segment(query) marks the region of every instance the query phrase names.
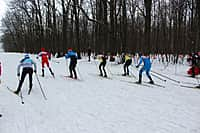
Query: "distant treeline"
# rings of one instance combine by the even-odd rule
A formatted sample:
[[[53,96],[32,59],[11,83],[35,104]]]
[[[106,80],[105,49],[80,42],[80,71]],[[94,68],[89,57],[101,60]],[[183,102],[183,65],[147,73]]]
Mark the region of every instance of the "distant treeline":
[[[34,52],[39,51],[41,47],[45,47],[48,50],[54,53],[58,52],[66,52],[69,46],[79,52],[86,51],[89,47],[97,53],[102,52],[118,53],[125,52],[177,53],[185,53],[197,51],[200,51],[200,0],[11,0],[8,11],[2,20],[3,26],[7,28],[3,32],[2,43],[3,41],[5,51],[13,51]]]

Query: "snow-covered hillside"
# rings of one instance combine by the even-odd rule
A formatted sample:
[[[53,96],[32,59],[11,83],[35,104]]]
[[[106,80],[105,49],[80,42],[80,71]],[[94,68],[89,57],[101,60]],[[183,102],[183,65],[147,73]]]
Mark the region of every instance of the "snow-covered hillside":
[[[9,53],[0,53],[0,60],[3,65],[3,71],[2,82],[0,85],[0,113],[4,116],[0,118],[0,133],[200,133],[200,90],[196,89],[179,87],[181,85],[169,80],[166,83],[154,77],[152,77],[156,83],[165,86],[165,88],[147,84],[149,87],[130,83],[137,80],[133,77],[123,77],[118,75],[123,74],[123,66],[109,63],[106,67],[110,78],[106,79],[98,76],[99,72],[97,68],[98,62],[93,61],[88,63],[86,59],[79,60],[78,65],[78,76],[80,80],[67,79],[63,76],[68,74],[67,64],[64,58],[56,59],[52,59],[51,65],[55,75],[55,79],[51,77],[49,71],[45,68],[45,77],[38,76],[48,100],[44,100],[38,83],[34,74],[33,89],[31,95],[26,94],[28,93],[28,75],[23,85],[22,91],[25,103],[21,104],[20,98],[8,91],[7,86],[15,90],[18,84],[18,80],[16,74],[16,69],[20,59],[23,58],[23,54]],[[175,66],[170,64],[165,70],[163,65],[154,61],[152,68],[153,70],[180,81],[192,83],[197,83],[197,80],[185,76],[188,66],[186,65],[179,65]],[[40,63],[32,54],[33,59],[37,62],[38,68],[38,75],[42,74]],[[130,67],[131,73],[138,77],[138,73],[136,68]],[[149,81],[144,74],[143,81]]]

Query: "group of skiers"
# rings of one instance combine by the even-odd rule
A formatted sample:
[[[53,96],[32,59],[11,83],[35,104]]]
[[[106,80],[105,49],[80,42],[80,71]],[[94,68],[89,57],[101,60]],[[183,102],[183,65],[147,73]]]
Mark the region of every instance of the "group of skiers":
[[[32,89],[33,84],[32,83],[32,79],[33,71],[36,75],[37,73],[37,66],[35,62],[33,61],[29,55],[30,54],[25,54],[23,59],[20,62],[17,68],[17,75],[19,79],[19,83],[16,91],[14,91],[14,93],[19,94],[19,93],[21,90],[22,85],[27,74],[29,75],[29,89],[28,94],[30,94]],[[145,71],[147,76],[149,79],[151,84],[153,84],[154,83],[150,75],[151,63],[150,58],[148,55],[142,56],[140,53],[139,56],[139,62],[136,66],[137,69],[142,63],[144,64],[140,70],[139,73],[139,79],[137,83],[141,84],[142,80],[142,75],[143,71]],[[67,53],[65,55],[65,59],[66,59],[70,58],[70,62],[69,66],[70,76],[68,77],[72,78],[77,79],[77,75],[76,70],[77,61],[78,57],[77,58],[77,53],[70,48],[69,48]],[[47,66],[52,76],[55,77],[54,73],[51,68],[49,64],[49,53],[43,48],[41,48],[41,51],[36,58],[39,59],[37,58],[41,57],[42,69],[42,77],[44,77],[44,71],[45,65]],[[105,69],[106,63],[108,58],[106,54],[102,54],[104,55],[100,56],[100,62],[99,66],[100,76],[108,77]],[[124,74],[121,74],[124,76],[129,75],[129,67],[132,63],[132,58],[130,54],[125,54],[124,59]],[[21,78],[20,75],[20,71],[21,67],[22,69]],[[91,52],[89,51],[90,52],[88,61],[90,61],[90,58]],[[0,73],[1,75],[1,70]]]
[[[146,55],[139,54],[139,63],[134,67],[138,68],[143,62],[143,65],[139,71],[139,80],[135,83],[141,84],[142,82],[142,74],[145,70],[147,76],[149,79],[150,80],[149,83],[154,84],[154,82],[151,77],[150,75],[151,65],[150,57],[147,53]],[[124,64],[123,69],[124,67],[124,74],[123,72],[122,76],[126,76],[130,74],[129,71],[129,67],[132,63],[132,58],[130,54],[124,54],[123,60]],[[109,58],[104,54],[100,56],[100,62],[99,66],[100,76],[108,77],[107,76],[107,74],[105,68],[106,64],[106,60]],[[103,68],[103,72],[102,71]],[[104,74],[102,73],[104,72]]]
[[[32,83],[32,79],[33,71],[36,75],[37,73],[37,67],[36,63],[32,60],[29,54],[25,54],[23,59],[20,62],[17,68],[17,75],[19,79],[19,83],[17,89],[14,93],[18,94],[21,90],[22,85],[27,74],[29,75],[29,89],[28,94],[30,94],[33,85]],[[150,74],[151,68],[151,62],[149,54],[143,54],[143,56],[140,52],[138,55],[139,56],[138,63],[134,66],[137,68],[143,64],[139,71],[139,80],[137,81],[138,85],[142,83],[142,74],[145,70],[147,76],[149,79],[149,83],[154,84],[154,82]],[[70,62],[69,66],[70,76],[68,77],[72,78],[77,79],[77,78],[76,68],[78,56],[77,58],[77,53],[70,48],[69,48],[67,53],[65,55],[65,59],[66,59],[70,58]],[[42,69],[42,77],[44,77],[44,71],[45,65],[47,66],[52,76],[55,77],[54,73],[51,68],[49,63],[50,55],[45,49],[46,48],[41,48],[41,50],[36,58],[37,58],[41,57]],[[130,75],[129,71],[129,67],[132,63],[132,56],[129,54],[123,54],[123,61],[124,65],[123,68],[124,72],[121,76],[126,76]],[[107,77],[106,69],[105,68],[108,57],[106,54],[104,54],[100,56],[100,61],[99,68],[100,76]],[[192,62],[192,73],[194,72],[193,67],[195,67],[200,64],[199,63],[200,57],[200,53],[190,56],[192,57],[187,60]],[[91,55],[91,50],[89,47],[88,52],[88,61],[92,60],[91,59],[90,57]],[[0,76],[1,78],[2,69],[1,62],[0,65]],[[22,67],[22,72],[20,75],[20,70]]]
[[[17,68],[17,75],[19,79],[19,83],[17,89],[17,90],[13,92],[18,95],[20,93],[22,85],[24,81],[27,74],[29,75],[29,89],[28,94],[30,94],[33,86],[32,81],[33,71],[36,75],[37,73],[37,67],[36,63],[32,60],[29,54],[25,54],[23,59],[21,59]],[[150,74],[151,68],[151,64],[150,55],[148,54],[144,54],[138,53],[139,57],[138,62],[135,67],[138,68],[143,64],[139,71],[139,80],[135,83],[141,84],[142,82],[142,73],[145,71],[148,78],[149,78],[149,82],[150,84],[154,84],[154,82]],[[69,66],[70,76],[68,77],[72,78],[77,79],[76,67],[78,58],[77,53],[70,48],[69,48],[67,53],[65,55],[65,59],[69,59],[70,57],[70,62]],[[190,55],[187,61],[191,62],[191,66],[190,73],[187,74],[191,74],[194,78],[196,74],[197,76],[197,67],[198,69],[198,75],[200,72],[200,52],[196,53],[194,53]],[[46,48],[41,48],[41,50],[36,58],[37,58],[41,57],[42,69],[42,77],[44,77],[44,71],[45,65],[47,66],[52,76],[55,77],[54,73],[51,68],[49,62],[50,57],[51,59],[51,55],[44,49]],[[126,76],[130,75],[129,71],[129,67],[132,63],[132,56],[129,54],[123,54],[122,57],[123,57],[122,62],[124,63],[123,68],[124,72],[121,76]],[[108,56],[104,54],[100,56],[100,62],[99,66],[100,76],[107,77],[107,75],[105,67],[107,62]],[[90,63],[91,59],[91,50],[89,47],[88,52],[88,60]],[[1,61],[0,64],[0,84],[1,82],[2,68]],[[20,75],[20,70],[22,67],[22,72]],[[2,116],[0,113],[0,117]]]
[[[22,85],[27,74],[29,75],[29,89],[28,93],[29,95],[32,89],[33,84],[32,83],[32,79],[33,71],[36,75],[37,73],[37,66],[35,62],[33,61],[29,55],[30,54],[25,54],[23,59],[20,62],[17,68],[17,75],[19,79],[19,83],[16,91],[13,92],[18,95],[21,90]],[[76,52],[72,51],[71,47],[65,55],[66,60],[67,59],[70,58],[70,66],[69,64],[70,75],[69,77],[77,79],[77,76],[75,68],[77,63],[77,56]],[[45,65],[47,66],[52,76],[55,77],[55,76],[49,64],[49,58],[50,54],[43,48],[41,48],[41,51],[36,58],[39,59],[37,58],[41,57],[42,69],[42,77],[44,77],[44,71]],[[22,73],[20,78],[20,70],[22,67]]]

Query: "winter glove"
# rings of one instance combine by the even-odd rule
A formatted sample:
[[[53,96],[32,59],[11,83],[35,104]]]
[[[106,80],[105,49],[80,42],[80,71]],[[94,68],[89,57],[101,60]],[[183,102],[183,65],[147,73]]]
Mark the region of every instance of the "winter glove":
[[[34,73],[36,73],[36,70],[34,70]]]
[[[18,78],[20,75],[20,73],[17,73]]]
[[[136,68],[139,68],[139,65],[137,65]]]
[[[36,55],[36,59],[39,59],[38,55],[37,57]]]

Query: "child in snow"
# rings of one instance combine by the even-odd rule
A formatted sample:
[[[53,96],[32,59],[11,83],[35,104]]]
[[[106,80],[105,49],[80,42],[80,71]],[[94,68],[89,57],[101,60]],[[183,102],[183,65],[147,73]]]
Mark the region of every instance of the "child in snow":
[[[69,47],[67,54],[66,52],[65,57],[66,59],[70,58],[70,63],[69,67],[70,73],[70,78],[74,78],[77,79],[77,76],[75,68],[77,63],[77,59],[78,57],[76,52],[72,51],[71,47],[70,49]],[[74,72],[74,77],[73,75]]]
[[[24,58],[21,60],[19,66],[18,64],[17,73],[18,78],[20,75],[20,70],[21,66],[23,68],[21,78],[19,81],[19,84],[17,90],[13,93],[19,94],[19,93],[21,90],[22,85],[27,74],[29,74],[29,89],[28,94],[30,94],[32,87],[32,81],[33,67],[34,64],[34,71],[36,74],[37,66],[36,68],[36,63],[32,60],[28,54],[25,54]]]
[[[54,77],[54,74],[50,66],[49,65],[49,60],[48,62],[49,58],[49,53],[45,51],[45,48],[41,48],[41,52],[37,55],[40,56],[41,56],[42,60],[42,77],[44,77],[44,65],[46,64],[49,69],[50,72],[53,77]],[[37,56],[37,58],[38,58],[38,57]]]
[[[103,76],[102,69],[103,68],[104,73],[104,77],[107,77],[106,70],[105,69],[107,57],[106,55],[101,55],[100,60],[99,68],[100,72],[100,76]]]
[[[136,65],[136,69],[137,68],[142,64],[143,61],[143,66],[140,70],[139,73],[139,81],[137,83],[141,84],[142,80],[142,75],[143,71],[146,71],[146,74],[150,81],[149,83],[154,84],[154,83],[150,75],[151,63],[150,58],[151,57],[147,55],[145,56],[141,56],[140,54],[140,57],[138,65]]]
[[[132,61],[131,56],[128,54],[126,54],[125,57],[124,72],[123,76],[129,75],[129,68],[127,68],[131,65]]]

